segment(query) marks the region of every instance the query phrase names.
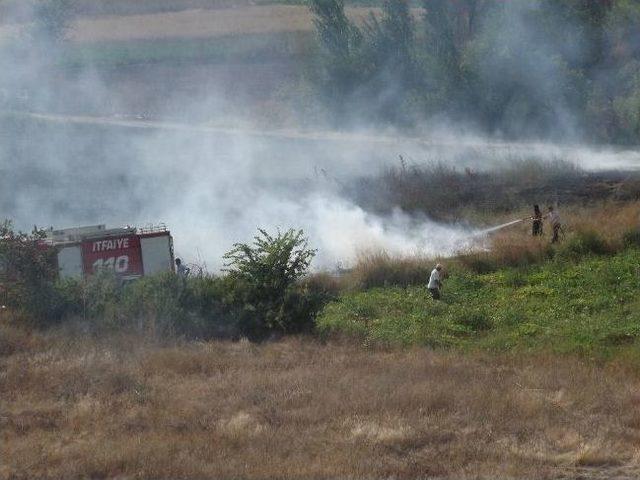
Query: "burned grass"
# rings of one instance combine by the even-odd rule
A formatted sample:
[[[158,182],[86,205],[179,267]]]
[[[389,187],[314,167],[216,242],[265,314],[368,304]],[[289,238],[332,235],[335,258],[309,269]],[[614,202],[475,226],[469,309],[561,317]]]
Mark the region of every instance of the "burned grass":
[[[588,478],[604,472],[639,475],[640,419],[636,413],[640,394],[640,373],[624,367],[624,362],[597,365],[574,358],[542,355],[519,358],[456,355],[425,350],[367,350],[348,344],[321,344],[306,338],[259,345],[246,342],[157,345],[140,338],[95,339],[49,334],[0,358],[0,387],[1,409],[0,478],[331,478],[339,477],[362,478]]]
[[[636,172],[595,172],[583,170],[570,161],[526,158],[515,155],[504,159],[504,165],[487,171],[457,168],[449,163],[439,162],[411,165],[402,160],[400,166],[390,167],[385,171],[353,182],[345,186],[345,192],[364,208],[378,212],[388,213],[390,208],[400,208],[406,212],[423,214],[433,219],[446,222],[461,221],[479,224],[493,222],[498,215],[511,215],[523,209],[531,210],[534,203],[544,207],[551,204],[570,205],[590,205],[595,202],[612,201],[637,201],[640,197],[640,174]]]

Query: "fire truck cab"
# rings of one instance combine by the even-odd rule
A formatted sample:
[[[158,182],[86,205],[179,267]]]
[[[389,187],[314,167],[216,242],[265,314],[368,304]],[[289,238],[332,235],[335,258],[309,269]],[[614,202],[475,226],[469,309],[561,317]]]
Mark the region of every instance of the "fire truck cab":
[[[141,228],[130,227],[107,229],[105,224],[56,230],[50,229],[44,242],[56,249],[59,274],[61,278],[84,278],[97,271],[107,269],[113,271],[124,280],[128,280],[165,271],[174,271],[173,241],[169,230],[163,225]]]

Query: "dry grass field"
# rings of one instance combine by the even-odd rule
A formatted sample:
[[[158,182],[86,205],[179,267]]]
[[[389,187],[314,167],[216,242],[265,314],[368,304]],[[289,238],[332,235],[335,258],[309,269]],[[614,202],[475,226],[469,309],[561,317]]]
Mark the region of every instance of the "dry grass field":
[[[211,38],[232,35],[269,34],[293,32],[311,32],[313,28],[313,17],[307,6],[297,5],[275,5],[244,5],[234,8],[194,8],[176,11],[149,12],[127,15],[112,14],[108,15],[80,16],[74,23],[69,33],[69,39],[76,42],[131,41],[154,39],[185,38]],[[368,18],[371,12],[376,13],[381,9],[370,7],[347,7],[347,13],[351,19],[361,22]],[[16,32],[16,26],[11,24],[0,25],[0,38]]]
[[[247,6],[240,8],[210,9],[195,9],[176,12],[169,12],[122,16],[118,15],[79,19],[71,33],[71,39],[79,42],[98,41],[120,41],[156,38],[213,37],[238,34],[258,34],[309,31],[313,30],[312,15],[307,7],[291,5],[270,5],[266,6]],[[348,8],[348,14],[353,19],[363,21],[369,14],[371,8]]]
[[[481,478],[637,478],[640,474],[640,374],[619,361],[598,365],[576,359],[543,355],[531,357],[492,357],[438,353],[426,350],[369,350],[346,344],[321,344],[311,339],[293,339],[260,345],[247,343],[157,344],[132,335],[98,339],[75,333],[27,334],[6,325],[0,329],[0,479],[53,478]]]

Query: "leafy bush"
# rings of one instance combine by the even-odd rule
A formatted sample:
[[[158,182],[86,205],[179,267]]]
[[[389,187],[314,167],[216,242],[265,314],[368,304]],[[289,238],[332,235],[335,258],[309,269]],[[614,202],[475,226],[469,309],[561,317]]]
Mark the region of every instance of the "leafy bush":
[[[188,316],[183,316],[180,324],[175,326],[177,332],[191,337],[208,338],[214,337],[219,338],[237,338],[240,334],[238,308],[234,305],[235,291],[237,283],[234,279],[228,276],[204,276],[187,279],[185,292],[181,295],[181,303],[188,312]]]
[[[126,311],[127,317],[137,321],[139,328],[143,328],[155,334],[171,334],[176,332],[176,326],[185,324],[188,315],[182,300],[185,295],[187,285],[183,278],[169,272],[147,277],[145,277],[126,286],[123,290],[122,304]]]
[[[602,255],[603,254],[609,253],[609,248],[604,240],[600,236],[598,233],[592,230],[585,230],[577,232],[561,245],[560,254],[565,257],[573,259],[578,259],[583,256],[590,254]]]
[[[51,306],[56,300],[56,292],[54,286],[56,275],[55,250],[46,247],[42,242],[45,232],[36,229],[30,234],[19,232],[14,232],[10,222],[5,222],[0,225],[0,281],[7,306],[14,309],[23,311],[34,320],[41,324],[57,320],[51,316]]]
[[[84,285],[81,281],[74,279],[61,279],[54,283],[55,297],[55,301],[49,306],[49,315],[54,318],[62,319],[82,316],[86,313],[85,290]]]
[[[129,328],[138,330],[157,337],[176,335],[192,338],[233,337],[238,335],[237,321],[234,315],[233,294],[236,284],[226,277],[204,276],[185,279],[169,272],[144,277],[131,282],[124,283],[112,274],[106,273],[95,275],[83,282],[77,282],[81,293],[79,299],[82,316],[94,326],[102,328]],[[67,288],[73,288],[72,281]]]
[[[123,286],[122,282],[113,272],[104,270],[89,277],[83,284],[83,296],[84,310],[83,314],[85,317],[103,322],[105,326],[120,326],[122,323],[121,314],[121,307],[123,295]]]
[[[289,333],[302,331],[309,327],[313,319],[315,301],[309,290],[302,289],[295,283],[304,276],[316,251],[309,249],[302,231],[291,230],[272,236],[261,228],[251,244],[236,243],[233,249],[224,256],[228,273],[233,284],[232,294],[234,306],[239,309],[239,324],[243,333],[254,338],[261,338],[273,332]]]

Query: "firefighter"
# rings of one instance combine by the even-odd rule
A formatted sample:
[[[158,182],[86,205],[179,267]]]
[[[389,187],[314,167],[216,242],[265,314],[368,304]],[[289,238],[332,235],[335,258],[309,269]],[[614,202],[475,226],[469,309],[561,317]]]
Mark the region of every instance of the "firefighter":
[[[553,232],[552,243],[557,243],[559,240],[559,235],[561,228],[561,222],[559,214],[557,210],[554,210],[554,206],[549,206],[548,209],[549,211],[547,215],[551,223]]]
[[[543,233],[543,216],[540,210],[539,205],[535,204],[534,207],[534,213],[531,219],[533,220],[532,227],[532,236],[541,236]]]
[[[189,275],[190,271],[190,269],[183,265],[181,259],[176,257],[175,261],[176,267],[176,274],[181,278],[185,278]]]
[[[428,288],[434,300],[439,300],[441,297],[441,293],[442,281],[441,277],[442,265],[438,263],[431,272],[428,284]]]

